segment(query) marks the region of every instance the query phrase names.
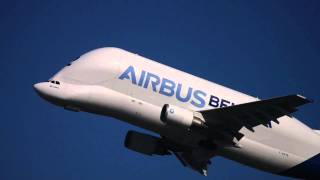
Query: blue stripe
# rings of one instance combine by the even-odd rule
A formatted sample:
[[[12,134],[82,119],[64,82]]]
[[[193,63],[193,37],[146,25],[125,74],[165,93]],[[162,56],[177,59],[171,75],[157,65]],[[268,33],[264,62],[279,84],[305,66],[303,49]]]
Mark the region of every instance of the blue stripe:
[[[309,179],[320,180],[320,154],[317,154],[317,155],[293,167],[286,171],[281,173],[281,175],[288,176],[292,177],[297,178]]]

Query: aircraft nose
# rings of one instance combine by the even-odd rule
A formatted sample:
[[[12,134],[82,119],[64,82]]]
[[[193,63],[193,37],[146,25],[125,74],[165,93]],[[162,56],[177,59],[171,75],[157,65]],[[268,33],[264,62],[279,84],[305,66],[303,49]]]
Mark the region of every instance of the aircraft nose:
[[[45,93],[45,91],[47,83],[45,82],[40,82],[42,83],[37,83],[33,85],[34,88],[37,93],[41,96],[43,96]]]
[[[41,82],[33,85],[33,87],[37,94],[42,98],[52,103],[56,104],[62,101],[62,92],[61,94],[57,88],[55,88],[51,87],[50,82]]]
[[[70,85],[67,85],[65,82],[63,85],[59,82],[61,81],[52,81],[48,82],[42,82],[34,84],[33,87],[35,91],[40,97],[49,102],[55,105],[62,106],[70,105],[72,102],[70,101],[75,101],[76,97],[77,98],[71,88],[71,91],[70,89]]]

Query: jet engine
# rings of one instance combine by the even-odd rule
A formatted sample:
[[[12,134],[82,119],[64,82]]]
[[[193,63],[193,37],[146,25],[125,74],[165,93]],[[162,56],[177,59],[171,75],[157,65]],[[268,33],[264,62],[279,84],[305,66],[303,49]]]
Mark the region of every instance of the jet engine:
[[[171,154],[162,142],[160,138],[146,134],[141,133],[134,131],[128,131],[127,135],[126,136],[124,144],[126,148],[146,155],[169,155]]]
[[[161,121],[162,121],[165,123],[183,128],[188,129],[190,129],[191,126],[201,127],[206,127],[203,120],[196,116],[194,112],[187,109],[181,108],[173,105],[167,104],[165,104],[162,109],[160,117]]]

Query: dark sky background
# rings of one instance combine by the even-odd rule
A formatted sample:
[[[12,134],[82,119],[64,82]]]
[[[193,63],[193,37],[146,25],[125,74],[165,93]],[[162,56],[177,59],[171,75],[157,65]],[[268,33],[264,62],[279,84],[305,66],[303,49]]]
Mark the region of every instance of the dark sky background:
[[[315,103],[304,106],[295,115],[309,126],[320,129],[320,82],[319,78],[320,58],[320,1],[292,1],[177,1],[173,2],[169,1],[84,1],[80,0],[67,2],[51,0],[25,1],[13,1],[1,1],[0,10],[0,50],[1,54],[0,65],[1,116],[0,123],[0,180],[9,180],[32,179],[36,180],[53,179],[101,180],[106,179],[151,179],[155,180],[172,179],[273,179],[283,180],[290,179],[259,171],[220,157],[214,158],[209,170],[209,177],[204,177],[184,167],[173,157],[147,157],[125,149],[122,143],[126,133],[129,129],[142,130],[112,118],[85,113],[76,113],[67,111],[46,102],[36,95],[32,87],[35,82],[45,81],[66,64],[80,55],[95,48],[108,46],[119,47],[201,77],[263,99],[272,97],[298,93],[315,100]]]

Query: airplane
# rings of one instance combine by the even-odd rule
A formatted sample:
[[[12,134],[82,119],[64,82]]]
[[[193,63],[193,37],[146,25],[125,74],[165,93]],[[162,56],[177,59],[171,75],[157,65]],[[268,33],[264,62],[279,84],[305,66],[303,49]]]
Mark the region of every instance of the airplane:
[[[33,86],[38,95],[53,104],[75,112],[86,112],[113,117],[158,134],[157,136],[129,130],[123,143],[125,147],[136,152],[151,156],[158,155],[162,156],[173,155],[180,161],[183,166],[188,167],[205,176],[214,156],[221,156],[251,167],[271,173],[295,178],[314,179],[320,179],[320,131],[311,128],[292,116],[299,106],[312,102],[312,101],[303,96],[296,94],[262,100],[242,93],[203,79],[119,48],[109,47],[104,47],[87,52],[66,66],[47,81],[34,84]]]

